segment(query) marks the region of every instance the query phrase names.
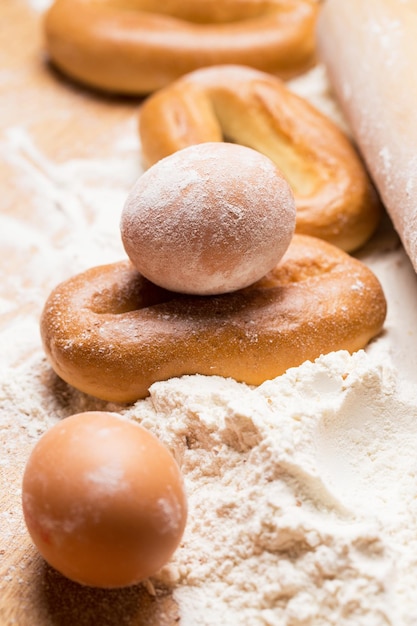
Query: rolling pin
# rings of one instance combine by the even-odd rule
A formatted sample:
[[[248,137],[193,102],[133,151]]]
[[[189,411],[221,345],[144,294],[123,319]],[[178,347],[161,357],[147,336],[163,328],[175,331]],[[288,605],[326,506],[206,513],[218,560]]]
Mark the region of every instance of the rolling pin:
[[[416,271],[417,267],[417,41],[417,0],[326,0],[323,5],[318,25],[318,53],[327,70],[332,87],[350,126],[353,137],[362,155],[377,189]]]

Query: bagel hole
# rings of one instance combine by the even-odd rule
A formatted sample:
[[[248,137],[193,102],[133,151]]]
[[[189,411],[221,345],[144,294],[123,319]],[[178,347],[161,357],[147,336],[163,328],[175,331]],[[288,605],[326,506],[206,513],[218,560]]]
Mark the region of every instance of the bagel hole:
[[[233,135],[230,131],[224,131],[224,141],[231,143],[239,144],[256,150],[272,160],[287,180],[296,196],[301,197],[307,197],[315,195],[321,186],[324,177],[318,170],[316,165],[307,161],[305,155],[300,155],[291,146],[289,142],[283,139],[271,138],[267,137],[266,134],[255,138],[256,131],[253,131],[252,137],[251,128]]]
[[[172,293],[157,286],[138,274],[138,275],[129,281],[121,282],[99,290],[92,295],[91,300],[90,310],[97,315],[107,314],[120,315],[140,309],[145,308],[171,300],[173,297]]]
[[[281,286],[287,286],[291,284],[299,283],[316,278],[329,273],[336,267],[336,263],[322,257],[315,259],[305,259],[307,258],[297,259],[285,260],[285,264],[279,264],[256,284],[259,288],[266,289],[272,289]]]
[[[286,178],[294,192],[295,196],[306,197],[316,195],[325,182],[327,177],[326,173],[318,164],[314,156],[309,154],[308,146],[303,148],[298,143],[297,138],[291,138],[291,128],[286,128],[284,119],[281,127],[277,127],[275,120],[280,110],[274,110],[273,104],[276,94],[270,92],[270,88],[257,84],[249,102],[243,105],[238,96],[230,96],[230,92],[223,93],[219,91],[211,96],[214,113],[219,123],[225,141],[242,145],[256,150],[271,159]]]
[[[225,24],[254,19],[277,12],[282,9],[276,5],[276,0],[271,0],[229,0],[225,2],[213,2],[213,0],[184,0],[180,2],[176,0],[140,0],[100,0],[100,3],[118,9],[155,14],[197,24]]]

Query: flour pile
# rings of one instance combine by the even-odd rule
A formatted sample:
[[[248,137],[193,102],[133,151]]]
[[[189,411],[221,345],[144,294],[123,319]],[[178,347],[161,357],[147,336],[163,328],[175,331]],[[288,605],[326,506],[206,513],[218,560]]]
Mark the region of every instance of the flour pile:
[[[254,389],[220,377],[189,376],[153,385],[150,398],[139,402],[126,413],[154,432],[173,451],[184,472],[190,507],[189,521],[182,545],[158,578],[173,588],[180,607],[182,626],[228,624],[293,626],[300,625],[374,626],[416,624],[417,612],[413,599],[417,585],[409,579],[417,561],[407,548],[417,533],[416,483],[417,407],[407,389],[399,384],[392,370],[361,351],[352,356],[345,352],[336,352],[288,371],[285,375]]]

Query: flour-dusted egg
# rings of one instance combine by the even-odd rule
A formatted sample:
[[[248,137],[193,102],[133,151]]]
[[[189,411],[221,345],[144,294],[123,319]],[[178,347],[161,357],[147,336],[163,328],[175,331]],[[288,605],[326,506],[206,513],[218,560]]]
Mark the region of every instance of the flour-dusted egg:
[[[207,142],[182,149],[156,163],[141,176],[128,195],[121,217],[121,236],[127,254],[138,271],[151,281],[169,290],[191,294],[210,295],[233,291],[246,287],[260,279],[276,266],[288,248],[295,229],[296,212],[294,196],[289,184],[277,167],[268,157],[250,148],[237,144]]]
[[[88,412],[71,416],[56,424],[40,438],[28,459],[23,478],[22,501],[26,524],[33,541],[46,561],[69,579],[87,585],[101,587],[122,587],[137,583],[153,574],[167,562],[179,544],[186,524],[187,507],[182,478],[178,465],[168,449],[146,429],[115,414],[104,412]]]

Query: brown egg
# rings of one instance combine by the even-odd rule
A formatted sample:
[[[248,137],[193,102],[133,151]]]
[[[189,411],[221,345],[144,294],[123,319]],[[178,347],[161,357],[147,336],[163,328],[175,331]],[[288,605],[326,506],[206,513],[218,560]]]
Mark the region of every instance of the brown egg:
[[[29,457],[24,474],[22,499],[25,521],[33,541],[46,561],[69,579],[87,585],[101,587],[121,587],[134,584],[153,574],[167,562],[180,542],[186,522],[187,506],[181,473],[172,455],[165,446],[144,428],[115,414],[102,412],[87,412],[70,417],[56,424],[42,436]]]
[[[127,254],[138,271],[151,281],[168,290],[192,294],[209,295],[235,291],[256,282],[276,266],[288,248],[294,232],[296,215],[294,195],[287,180],[270,159],[257,151],[241,145],[219,142],[207,142],[185,148],[157,162],[140,177],[129,194],[122,212],[120,225],[123,244]]]

